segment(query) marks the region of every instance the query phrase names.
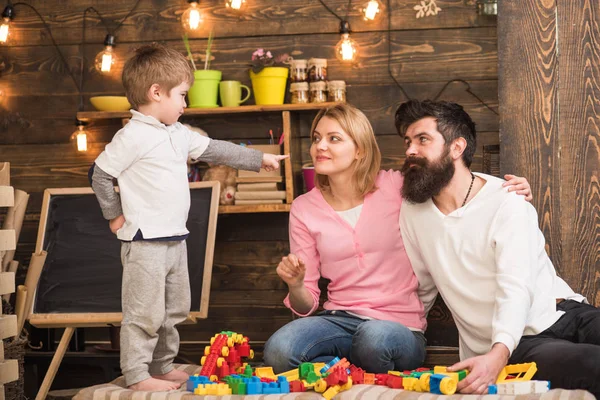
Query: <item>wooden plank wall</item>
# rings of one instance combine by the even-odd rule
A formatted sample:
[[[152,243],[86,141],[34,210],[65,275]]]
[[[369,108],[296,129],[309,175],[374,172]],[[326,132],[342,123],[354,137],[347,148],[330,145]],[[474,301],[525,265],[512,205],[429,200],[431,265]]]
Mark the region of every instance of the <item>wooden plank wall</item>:
[[[0,47],[0,88],[3,92],[1,110],[0,160],[11,162],[13,185],[32,194],[17,257],[25,266],[34,247],[43,189],[47,187],[87,186],[87,168],[119,127],[119,121],[96,123],[88,127],[95,142],[87,154],[77,154],[69,142],[79,101],[76,87],[59,58],[40,22],[30,10],[18,8],[11,45]],[[249,84],[246,63],[255,49],[261,47],[278,53],[287,52],[298,58],[320,57],[329,59],[328,78],[345,80],[348,85],[348,101],[362,109],[372,121],[383,153],[385,168],[399,168],[403,160],[403,146],[395,132],[392,115],[404,99],[388,73],[388,19],[367,23],[360,17],[360,1],[353,1],[349,16],[354,38],[361,47],[361,62],[353,67],[343,66],[333,58],[333,49],[339,38],[339,21],[325,10],[318,0],[248,0],[249,7],[241,16],[225,9],[221,0],[203,0],[199,6],[206,14],[207,28],[199,34],[192,35],[191,46],[197,59],[204,50],[209,27],[215,31],[212,68],[223,71],[223,79],[234,79]],[[410,96],[424,99],[434,97],[450,79],[468,80],[472,91],[497,110],[497,44],[495,19],[476,15],[475,0],[436,0],[442,10],[438,15],[417,19],[414,7],[418,0],[391,0],[391,71]],[[254,341],[264,341],[278,328],[293,318],[281,302],[287,291],[273,268],[287,251],[287,214],[264,214],[259,215],[223,215],[219,219],[209,318],[196,326],[183,328],[182,340],[207,341],[213,332],[228,329],[246,333]],[[95,14],[88,14],[85,46],[80,45],[83,10],[92,5],[103,14],[113,30],[134,4],[134,0],[30,0],[46,19],[72,70],[79,79],[81,51],[86,62],[84,92],[85,108],[91,110],[88,99],[92,95],[123,94],[119,73],[126,58],[137,45],[158,40],[183,52],[179,17],[188,4],[182,0],[143,0],[117,33],[117,73],[107,77],[98,75],[89,65],[101,47],[106,31]],[[196,118],[190,122],[201,126],[215,138],[258,141],[279,122],[265,115]],[[474,118],[480,131],[480,141],[474,167],[481,170],[481,145],[498,143],[498,118],[468,93],[463,83],[452,83],[439,98],[462,103]],[[432,314],[430,344],[457,344],[456,332],[447,311],[439,306]],[[300,126],[303,162],[308,161],[308,128],[313,114],[301,117]],[[345,15],[348,2],[344,0],[325,0],[339,15]],[[26,270],[20,270],[21,280]]]
[[[600,111],[598,106],[600,66],[599,48],[600,12],[596,2],[587,0],[539,0],[524,8],[514,2],[500,2],[499,18],[500,90],[499,96],[502,108],[501,129],[501,169],[529,177],[535,198],[534,202],[547,243],[547,249],[560,275],[576,290],[585,295],[592,304],[600,305],[600,208],[600,174]]]

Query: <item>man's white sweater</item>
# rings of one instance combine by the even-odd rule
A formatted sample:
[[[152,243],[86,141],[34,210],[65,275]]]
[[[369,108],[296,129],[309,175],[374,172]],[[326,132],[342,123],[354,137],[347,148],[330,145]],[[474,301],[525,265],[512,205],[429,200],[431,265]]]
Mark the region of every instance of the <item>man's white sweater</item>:
[[[503,180],[484,174],[475,174],[487,182],[470,202],[445,216],[431,200],[421,204],[403,203],[400,219],[401,230],[408,255],[419,281],[419,295],[428,312],[439,290],[457,325],[460,338],[460,357],[463,359],[487,353],[494,343],[504,343],[512,354],[522,336],[538,334],[552,325],[563,313],[556,310],[556,298],[566,298],[582,301],[586,299],[576,293],[558,276],[545,250],[545,239],[539,228],[536,210],[524,198],[502,187]]]

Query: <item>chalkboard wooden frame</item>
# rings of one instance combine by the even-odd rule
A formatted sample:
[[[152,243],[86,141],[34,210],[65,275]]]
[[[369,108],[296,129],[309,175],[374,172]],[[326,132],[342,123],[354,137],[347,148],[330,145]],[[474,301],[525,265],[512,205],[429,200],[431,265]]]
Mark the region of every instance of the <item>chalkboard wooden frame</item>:
[[[212,188],[204,265],[202,286],[199,311],[191,311],[186,322],[195,322],[197,318],[207,318],[214,253],[214,249],[219,202],[220,183],[216,181],[190,183],[190,189]],[[122,318],[122,313],[118,312],[102,313],[58,313],[38,314],[34,313],[34,305],[36,301],[32,301],[29,320],[32,325],[38,327],[91,327],[114,326],[120,325]],[[81,188],[58,188],[45,190],[43,200],[35,254],[40,254],[43,250],[50,203],[53,196],[65,196],[72,195],[93,194],[91,187]]]

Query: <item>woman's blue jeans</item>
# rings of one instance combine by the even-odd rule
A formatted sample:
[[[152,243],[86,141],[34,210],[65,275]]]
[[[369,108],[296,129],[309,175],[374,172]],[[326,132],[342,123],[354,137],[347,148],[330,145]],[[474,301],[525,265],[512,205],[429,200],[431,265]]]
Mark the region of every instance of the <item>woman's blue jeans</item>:
[[[426,341],[422,333],[412,331],[399,323],[380,320],[365,320],[342,311],[325,311],[315,316],[302,318],[292,321],[281,328],[265,343],[264,360],[267,365],[273,367],[276,374],[294,369],[304,362],[329,362],[334,357],[344,357],[353,364],[371,373],[385,373],[390,370],[402,371],[415,369],[423,365],[426,353]]]

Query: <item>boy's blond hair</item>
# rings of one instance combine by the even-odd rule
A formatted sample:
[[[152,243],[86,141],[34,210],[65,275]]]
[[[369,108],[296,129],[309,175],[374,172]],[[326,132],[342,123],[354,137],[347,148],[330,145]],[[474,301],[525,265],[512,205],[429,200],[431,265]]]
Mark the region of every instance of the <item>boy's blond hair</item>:
[[[192,85],[194,81],[194,74],[187,60],[182,54],[175,50],[159,44],[154,43],[149,45],[144,45],[136,49],[134,55],[126,62],[123,70],[122,79],[128,100],[133,108],[137,110],[139,106],[149,103],[148,91],[153,84],[157,84],[164,90],[169,93],[171,89],[185,82]]]
[[[377,189],[375,182],[380,169],[381,161],[381,154],[375,138],[375,134],[367,117],[358,109],[351,105],[342,103],[320,110],[313,122],[311,129],[311,142],[313,141],[315,129],[322,118],[327,117],[337,122],[345,133],[347,133],[357,146],[361,157],[354,162],[354,172],[352,178],[353,184],[357,191],[363,196]],[[328,176],[324,175],[316,174],[315,185],[321,190],[329,191],[330,188]]]

